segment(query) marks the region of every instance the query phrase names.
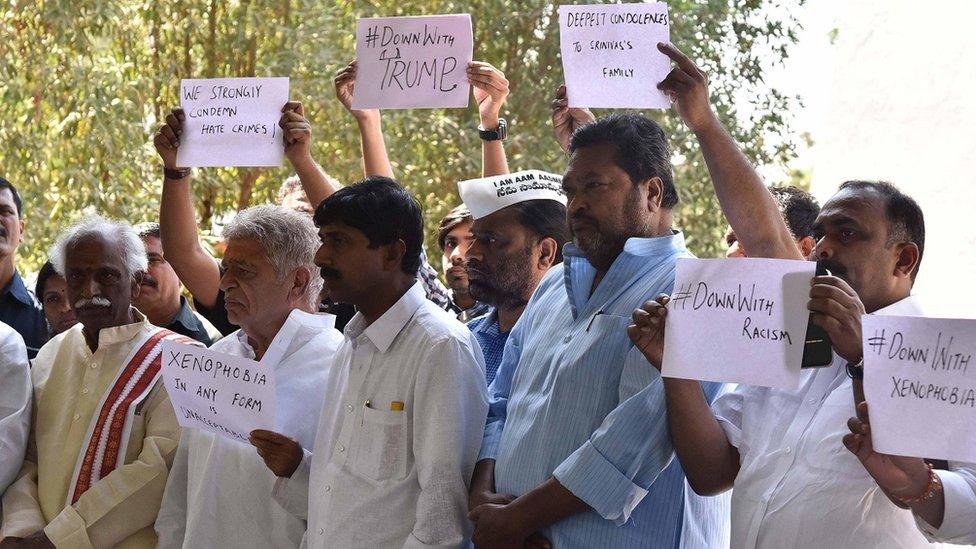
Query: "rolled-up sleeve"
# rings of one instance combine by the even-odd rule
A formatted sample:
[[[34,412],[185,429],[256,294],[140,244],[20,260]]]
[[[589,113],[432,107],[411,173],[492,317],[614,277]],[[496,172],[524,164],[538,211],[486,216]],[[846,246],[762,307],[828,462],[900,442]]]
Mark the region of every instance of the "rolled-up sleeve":
[[[648,368],[649,382],[644,388],[617,406],[604,420],[588,441],[560,464],[554,471],[554,477],[576,496],[585,502],[604,518],[620,525],[626,523],[634,509],[641,501],[658,475],[667,467],[674,455],[669,436],[663,385],[660,375],[652,368]],[[643,359],[635,354],[636,349],[627,355],[627,361]]]
[[[950,470],[939,470],[937,473],[943,485],[944,501],[944,516],[941,526],[936,529],[916,516],[917,526],[930,541],[957,544],[976,544],[976,465],[972,464],[950,463]]]
[[[507,407],[513,380],[521,355],[521,342],[522,336],[521,323],[517,323],[511,332],[504,346],[503,356],[495,377],[488,389],[489,405],[482,444],[478,460],[489,459],[496,459],[506,419]]]

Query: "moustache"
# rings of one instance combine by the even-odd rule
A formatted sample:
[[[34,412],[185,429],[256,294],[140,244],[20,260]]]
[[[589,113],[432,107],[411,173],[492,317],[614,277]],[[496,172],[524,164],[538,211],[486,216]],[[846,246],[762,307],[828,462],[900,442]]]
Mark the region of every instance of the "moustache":
[[[467,267],[467,271],[469,278],[473,275],[479,276],[483,278],[486,278],[490,276],[490,271],[483,266],[480,261],[474,260],[469,260]]]
[[[108,299],[101,296],[94,296],[91,298],[81,298],[75,302],[74,307],[76,309],[91,307],[110,307],[111,303]]]
[[[158,282],[152,277],[148,275],[145,275],[141,283],[141,285],[150,287],[154,288],[158,288]]]
[[[323,279],[337,279],[341,278],[341,273],[334,269],[327,267],[320,267],[320,273]]]
[[[833,276],[842,277],[846,275],[847,271],[846,267],[835,261],[831,260],[819,260],[818,263],[818,267],[828,270]]]

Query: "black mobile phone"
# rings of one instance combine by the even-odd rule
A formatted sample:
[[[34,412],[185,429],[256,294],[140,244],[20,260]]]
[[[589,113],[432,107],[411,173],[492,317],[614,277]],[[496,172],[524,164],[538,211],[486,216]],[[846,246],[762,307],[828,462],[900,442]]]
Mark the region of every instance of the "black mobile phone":
[[[831,343],[828,335],[826,331],[812,322],[812,313],[811,319],[808,323],[806,334],[801,368],[817,368],[830,366],[833,361],[833,355]],[[818,262],[816,272],[816,276],[824,276],[829,274],[827,270]]]

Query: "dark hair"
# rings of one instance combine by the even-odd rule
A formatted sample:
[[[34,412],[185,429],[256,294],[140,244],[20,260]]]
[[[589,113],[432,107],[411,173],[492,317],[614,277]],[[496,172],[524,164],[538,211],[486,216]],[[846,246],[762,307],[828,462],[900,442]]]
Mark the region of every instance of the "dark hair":
[[[460,224],[472,221],[472,216],[468,208],[462,204],[451,210],[441,221],[439,225],[437,239],[438,245],[442,252],[444,251],[446,238],[449,233]]]
[[[557,244],[555,263],[562,262],[562,246],[571,239],[566,215],[566,206],[554,200],[537,199],[520,202],[510,206],[516,210],[516,218],[520,224],[539,238],[553,238]]]
[[[845,182],[840,186],[840,190],[871,190],[882,196],[886,202],[886,216],[888,223],[888,236],[886,247],[896,243],[907,242],[915,243],[919,250],[919,261],[912,273],[912,280],[917,276],[924,250],[925,230],[923,212],[915,200],[902,192],[889,182],[881,181],[871,181],[854,180]]]
[[[35,285],[35,296],[39,302],[43,303],[43,294],[48,280],[53,276],[59,276],[53,265],[49,260],[42,267],[38,273]]]
[[[140,238],[152,237],[161,240],[161,232],[160,225],[156,222],[145,222],[134,226],[137,233]]]
[[[666,136],[662,128],[655,122],[643,116],[627,113],[615,113],[581,127],[574,132],[568,151],[573,153],[582,148],[595,145],[608,144],[614,148],[614,160],[628,175],[635,184],[657,176],[662,180],[664,192],[660,206],[666,209],[672,209],[677,205],[679,198],[673,179],[671,160],[671,150]]]
[[[770,192],[777,203],[792,235],[798,240],[813,235],[813,228],[820,211],[820,206],[817,200],[810,194],[794,186],[784,186],[782,187],[770,187]]]
[[[418,272],[423,238],[422,216],[420,206],[414,197],[394,180],[380,176],[371,176],[350,186],[339,189],[320,204],[314,213],[314,222],[319,228],[334,222],[340,222],[362,232],[368,238],[370,248],[391,244],[398,240],[404,241],[406,250],[401,263],[402,271],[414,277]]]
[[[16,207],[17,213],[19,218],[23,218],[22,207],[22,201],[20,196],[15,186],[3,177],[0,177],[0,190],[5,189],[9,189],[11,193]]]

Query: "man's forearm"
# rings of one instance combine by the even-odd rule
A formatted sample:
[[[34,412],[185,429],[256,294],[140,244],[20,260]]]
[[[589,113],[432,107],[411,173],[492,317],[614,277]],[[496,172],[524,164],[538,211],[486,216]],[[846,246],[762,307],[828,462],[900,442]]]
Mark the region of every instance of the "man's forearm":
[[[510,505],[515,513],[524,523],[524,531],[528,534],[539,531],[568,517],[591,509],[589,505],[566,488],[554,478],[550,479],[513,501]]]
[[[738,473],[739,457],[737,450],[730,444],[724,431],[710,408],[698,381],[664,377],[664,383],[670,430],[673,446],[686,474],[689,483],[699,495],[715,495],[730,488]]]
[[[178,180],[164,179],[160,208],[159,222],[164,255],[187,289],[200,303],[209,308],[215,305],[219,287],[220,273],[215,260],[201,248],[198,238],[197,226],[190,188],[190,175]]]
[[[486,141],[482,140],[482,159],[483,169],[482,176],[487,177],[499,175],[504,175],[509,173],[509,168],[503,142],[499,140],[491,141]]]
[[[297,175],[313,209],[315,208],[338,189],[330,182],[325,173],[318,164],[314,162],[311,157],[306,157],[305,159],[296,161],[292,163]]]
[[[750,256],[789,259],[803,259],[785,223],[773,198],[750,162],[717,118],[712,115],[712,122],[695,131],[720,204],[732,228]]]
[[[386,147],[382,129],[380,116],[377,112],[375,115],[357,116],[356,120],[360,130],[364,173],[365,177],[374,176],[381,176],[395,178]]]

